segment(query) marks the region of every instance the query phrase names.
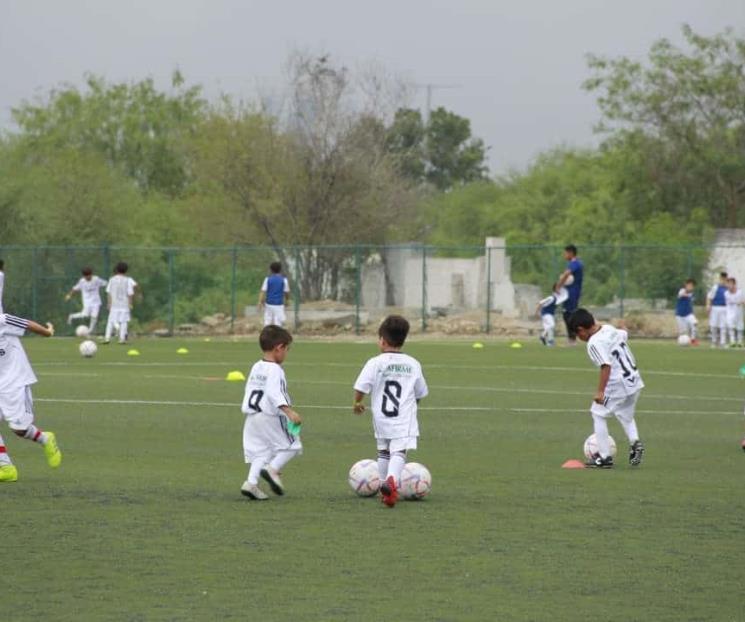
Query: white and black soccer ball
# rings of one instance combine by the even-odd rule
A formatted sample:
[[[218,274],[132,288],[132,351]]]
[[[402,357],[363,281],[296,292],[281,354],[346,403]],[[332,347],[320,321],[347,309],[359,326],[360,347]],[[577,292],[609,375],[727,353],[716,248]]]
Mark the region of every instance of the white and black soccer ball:
[[[677,342],[679,346],[686,347],[690,345],[691,345],[691,339],[688,335],[684,334],[683,334],[678,337]]]
[[[585,440],[583,449],[585,457],[589,460],[598,454],[599,454],[599,450],[595,434],[592,434]],[[614,438],[609,435],[610,447],[610,455],[614,457],[617,453],[617,447]]]
[[[80,325],[76,327],[75,331],[75,335],[80,338],[87,338],[89,335],[89,327],[85,325]]]
[[[351,467],[348,477],[348,482],[350,486],[358,496],[369,497],[378,493],[381,485],[377,462],[370,459],[364,459],[357,462]]]
[[[79,351],[81,355],[86,358],[91,358],[96,355],[97,350],[97,346],[95,342],[91,340],[84,340],[79,346]]]
[[[421,499],[430,493],[432,486],[432,479],[431,474],[425,466],[419,463],[411,462],[405,465],[402,471],[399,486],[399,492],[402,497],[409,500],[414,500]]]

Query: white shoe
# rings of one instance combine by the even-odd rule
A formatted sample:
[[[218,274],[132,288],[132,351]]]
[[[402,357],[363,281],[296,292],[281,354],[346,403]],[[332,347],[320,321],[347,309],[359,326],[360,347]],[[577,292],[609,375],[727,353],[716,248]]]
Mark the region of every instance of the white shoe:
[[[256,485],[252,485],[247,480],[241,487],[241,494],[251,499],[256,500],[267,500],[268,496]]]
[[[67,323],[68,325],[72,324],[72,314],[70,314],[69,316],[68,314]]]
[[[268,465],[267,467],[261,470],[261,476],[268,484],[273,492],[279,496],[284,495],[284,488],[279,473]]]

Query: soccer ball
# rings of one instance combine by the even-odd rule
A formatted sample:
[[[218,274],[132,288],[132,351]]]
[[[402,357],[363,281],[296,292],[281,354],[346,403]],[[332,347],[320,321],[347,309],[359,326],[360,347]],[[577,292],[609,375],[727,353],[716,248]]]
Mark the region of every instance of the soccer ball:
[[[423,498],[431,491],[432,483],[431,475],[429,471],[426,467],[418,463],[412,462],[406,464],[402,470],[399,489],[401,496],[406,499],[415,500]]]
[[[85,338],[89,336],[89,328],[84,325],[80,325],[76,327],[75,331],[75,335],[80,338]]]
[[[591,434],[585,441],[583,450],[585,455],[588,460],[593,458],[599,451],[595,434]],[[610,445],[610,455],[615,456],[617,452],[617,447],[613,438],[609,435]]]
[[[355,463],[349,471],[348,480],[350,486],[358,496],[367,497],[375,495],[379,491],[381,483],[379,476],[378,466],[376,461],[369,459],[364,459]]]
[[[92,358],[96,354],[97,350],[97,346],[95,342],[91,340],[84,340],[79,346],[79,351],[82,356],[86,358]]]
[[[684,346],[682,347],[689,346],[691,343],[691,338],[687,335],[683,334],[678,337],[677,342],[679,346]]]

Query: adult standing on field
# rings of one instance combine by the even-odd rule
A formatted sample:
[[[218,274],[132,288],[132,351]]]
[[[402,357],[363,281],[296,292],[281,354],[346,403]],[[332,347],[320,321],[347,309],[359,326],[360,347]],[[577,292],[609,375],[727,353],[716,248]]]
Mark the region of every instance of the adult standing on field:
[[[269,265],[270,275],[264,279],[259,296],[259,300],[258,305],[260,314],[263,310],[264,316],[264,326],[272,325],[283,326],[286,318],[285,307],[289,302],[290,296],[290,289],[288,280],[282,273],[282,267],[280,262],[274,262]]]
[[[566,325],[569,345],[576,345],[576,334],[570,324],[569,319],[573,312],[578,308],[582,290],[584,263],[577,257],[577,247],[573,244],[569,244],[564,249],[564,257],[567,262],[566,269],[561,275],[556,287],[557,292],[562,287],[567,287],[568,298],[563,304],[563,318]]]

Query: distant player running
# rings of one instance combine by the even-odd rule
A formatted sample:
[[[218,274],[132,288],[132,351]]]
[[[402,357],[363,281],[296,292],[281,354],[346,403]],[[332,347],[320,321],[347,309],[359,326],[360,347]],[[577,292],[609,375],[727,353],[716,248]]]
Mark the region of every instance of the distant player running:
[[[69,301],[77,292],[81,293],[83,309],[79,312],[68,315],[68,324],[70,324],[76,319],[90,318],[89,331],[91,335],[94,333],[98,319],[101,305],[100,289],[107,285],[107,281],[95,275],[90,267],[86,267],[82,269],[82,276],[66,295],[64,300]]]
[[[0,421],[5,420],[12,431],[18,436],[38,443],[43,447],[49,466],[56,469],[61,463],[62,455],[58,447],[54,433],[44,432],[34,425],[34,413],[31,387],[37,380],[19,338],[29,331],[47,337],[54,336],[54,327],[50,324],[44,326],[32,321],[5,314],[0,314]],[[0,482],[15,482],[18,478],[18,471],[10,459],[2,436],[0,436]]]
[[[372,418],[378,453],[378,468],[381,481],[382,502],[390,507],[394,506],[398,497],[398,486],[408,450],[416,449],[419,430],[417,415],[418,402],[429,394],[419,361],[401,351],[409,331],[409,322],[401,316],[392,315],[387,317],[380,326],[378,343],[381,353],[367,361],[354,385],[354,413],[360,415],[366,410],[363,402],[365,395],[371,395]]]
[[[119,344],[126,344],[128,335],[128,324],[131,318],[131,311],[137,284],[133,279],[127,276],[128,266],[125,262],[119,262],[115,270],[116,274],[109,280],[106,288],[109,313],[105,333],[104,343],[109,344],[115,328],[118,328]]]
[[[678,292],[675,310],[676,321],[678,326],[678,332],[679,336],[689,336],[692,344],[697,345],[697,319],[693,311],[694,293],[696,282],[694,279],[690,278],[685,281],[683,286]]]
[[[725,293],[728,288],[727,280],[728,276],[726,272],[721,272],[719,276],[719,282],[711,288],[707,295],[706,309],[709,317],[709,321],[711,337],[711,347],[726,347],[727,330],[726,317],[726,298]]]
[[[285,306],[289,303],[290,295],[290,290],[289,283],[286,277],[281,274],[282,270],[282,265],[278,262],[273,262],[270,266],[270,275],[264,279],[260,292],[258,304],[259,312],[264,312],[264,326],[272,325],[283,326],[286,319]]]
[[[620,422],[630,443],[629,464],[636,467],[642,462],[644,451],[635,420],[635,411],[637,402],[644,384],[638,370],[635,359],[628,345],[628,333],[624,330],[618,329],[608,324],[602,325],[596,323],[592,315],[586,309],[577,309],[571,317],[570,322],[579,339],[587,343],[587,349],[590,359],[600,370],[599,384],[592,403],[591,412],[599,453],[594,455],[585,465],[589,467],[604,468],[613,468],[613,458],[610,454],[610,440],[607,423],[608,419],[613,416]]]

